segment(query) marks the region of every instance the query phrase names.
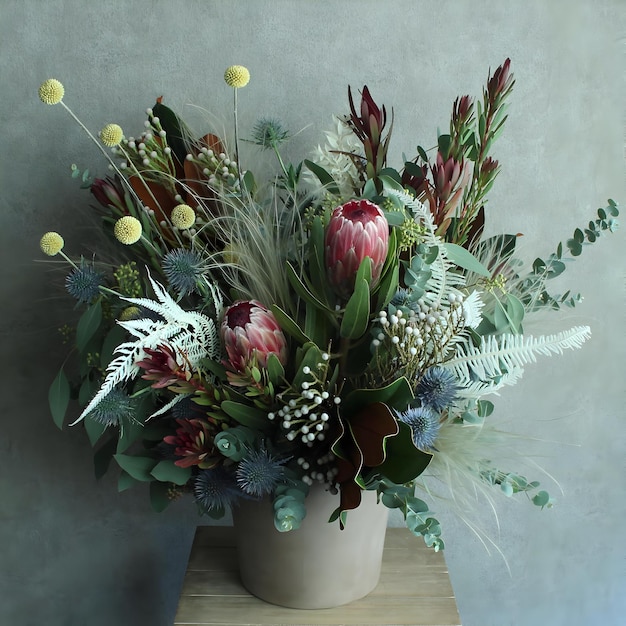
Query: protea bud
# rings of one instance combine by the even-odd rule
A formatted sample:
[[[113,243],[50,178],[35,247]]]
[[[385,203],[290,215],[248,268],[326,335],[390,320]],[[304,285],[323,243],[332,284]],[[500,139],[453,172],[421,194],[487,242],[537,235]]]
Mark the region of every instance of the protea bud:
[[[108,177],[105,179],[96,178],[91,185],[90,190],[98,202],[104,207],[108,207],[112,206],[122,211],[126,210],[124,199],[124,190],[118,178],[112,179]]]
[[[269,354],[275,354],[283,366],[287,359],[287,346],[285,337],[274,315],[258,301],[250,301],[239,301],[230,306],[226,311],[221,327],[221,337],[227,353],[230,366],[237,372],[244,372],[249,365],[253,364],[265,368]]]
[[[357,271],[362,261],[368,256],[372,262],[372,276],[371,287],[375,287],[379,280],[388,251],[389,227],[383,212],[378,206],[367,200],[360,200],[349,202],[336,208],[332,214],[325,234],[325,257],[328,280],[338,295],[348,299],[353,290]]]

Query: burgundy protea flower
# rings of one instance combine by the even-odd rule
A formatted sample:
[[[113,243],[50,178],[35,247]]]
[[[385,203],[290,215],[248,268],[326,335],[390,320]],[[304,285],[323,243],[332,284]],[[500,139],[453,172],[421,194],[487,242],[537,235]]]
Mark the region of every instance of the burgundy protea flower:
[[[388,251],[389,227],[383,212],[378,206],[366,199],[348,202],[336,208],[333,212],[326,230],[325,241],[325,258],[328,280],[338,295],[347,299],[353,291],[356,274],[360,264],[368,256],[372,262],[372,288],[378,283]]]
[[[508,57],[504,63],[495,70],[493,77],[489,77],[487,85],[487,93],[489,101],[493,103],[505,96],[514,84],[513,75],[510,70],[511,61]]]
[[[244,372],[250,364],[255,364],[260,367],[265,367],[269,354],[275,354],[283,366],[287,360],[287,346],[285,337],[273,313],[257,300],[237,301],[226,310],[221,327],[221,337],[227,353],[229,365],[237,372]]]
[[[157,350],[144,348],[145,356],[141,361],[136,362],[137,366],[145,370],[145,373],[140,377],[143,379],[157,381],[150,385],[154,388],[164,388],[178,381],[180,377],[181,368],[178,364],[173,350],[165,344],[161,344]]]
[[[211,425],[203,419],[175,419],[179,426],[176,430],[176,434],[164,437],[163,442],[175,446],[174,454],[182,458],[175,461],[175,465],[182,467],[189,467],[196,465],[203,469],[214,467],[219,463],[219,454],[215,453]]]

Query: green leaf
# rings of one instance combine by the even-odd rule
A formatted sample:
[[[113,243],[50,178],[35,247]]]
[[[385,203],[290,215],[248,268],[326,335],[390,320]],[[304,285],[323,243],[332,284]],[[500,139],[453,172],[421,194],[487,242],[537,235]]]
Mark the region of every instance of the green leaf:
[[[533,504],[540,507],[544,507],[550,503],[550,497],[547,491],[539,491],[532,499]]]
[[[243,180],[243,184],[244,188],[248,193],[249,195],[253,196],[255,193],[257,188],[253,173],[249,170],[244,173]]]
[[[103,424],[87,416],[83,421],[84,426],[91,445],[93,448],[99,440],[102,435],[107,429],[106,425]]]
[[[138,481],[142,481],[146,482],[154,480],[154,478],[151,474],[152,469],[156,466],[157,462],[156,460],[148,457],[138,456],[133,456],[122,454],[115,454],[114,457],[117,462],[123,470],[129,474],[133,478]]]
[[[370,314],[370,293],[368,281],[363,278],[356,281],[354,291],[347,304],[344,313],[341,324],[340,333],[341,337],[352,339],[356,339],[360,337],[367,331]]]
[[[450,261],[462,268],[485,277],[490,277],[491,273],[470,252],[461,246],[451,243],[444,243],[443,246]]]
[[[174,461],[168,460],[162,460],[151,470],[151,474],[157,480],[166,483],[173,483],[180,486],[185,485],[191,477],[192,471],[190,467],[185,467],[185,468],[177,466]]]
[[[98,448],[94,454],[94,472],[96,479],[99,479],[106,474],[115,451],[117,441],[115,436],[111,436],[104,444]]]
[[[122,492],[136,485],[138,481],[125,471],[122,471],[119,477],[118,482],[118,492]]]
[[[275,386],[280,384],[284,379],[285,374],[283,366],[278,358],[275,353],[270,353],[267,359],[266,366],[270,382],[274,384]]]
[[[70,394],[70,387],[69,382],[62,368],[61,368],[51,385],[49,389],[48,397],[49,405],[53,420],[57,427],[62,430],[65,416],[69,404]]]
[[[128,334],[126,330],[117,324],[115,324],[109,331],[105,337],[100,352],[100,364],[102,369],[106,369],[113,358],[114,351],[120,344],[124,342]]]
[[[340,195],[340,192],[334,179],[326,170],[317,164],[309,160],[303,160],[306,167],[312,171],[331,194],[336,195]]]
[[[383,189],[387,191],[392,190],[398,191],[400,192],[404,192],[404,188],[403,188],[402,184],[393,178],[387,175],[380,175],[379,178],[383,185]]]
[[[171,504],[172,500],[169,493],[170,487],[168,483],[153,481],[150,485],[150,500],[152,509],[156,512],[159,513],[166,509]]]
[[[263,430],[267,429],[270,422],[268,421],[266,412],[259,409],[230,400],[224,400],[220,406],[222,411],[242,425],[255,429]]]
[[[287,276],[292,286],[299,296],[309,303],[321,310],[329,311],[328,307],[311,292],[298,275],[292,265],[288,261],[286,264]]]
[[[117,448],[117,453],[121,454],[127,450],[131,445],[141,437],[144,431],[143,424],[135,422],[134,420],[124,424],[121,430]]]
[[[76,331],[76,344],[79,352],[82,352],[101,324],[102,318],[102,312],[101,301],[98,299],[85,311],[79,320]]]
[[[309,342],[310,338],[306,336],[295,321],[285,312],[281,308],[274,304],[270,308],[282,330],[291,336],[299,342],[303,344]]]

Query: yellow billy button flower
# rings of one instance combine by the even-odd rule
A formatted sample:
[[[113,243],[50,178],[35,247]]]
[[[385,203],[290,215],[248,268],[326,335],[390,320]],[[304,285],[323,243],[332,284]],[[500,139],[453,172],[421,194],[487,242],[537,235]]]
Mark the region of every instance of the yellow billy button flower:
[[[139,220],[132,216],[125,216],[117,220],[114,227],[114,234],[117,240],[126,245],[130,245],[136,242],[141,238],[142,232],[142,227]]]
[[[39,97],[42,102],[49,105],[54,105],[60,103],[64,96],[64,88],[61,82],[55,79],[48,79],[41,84],[39,88]]]
[[[119,321],[127,321],[137,319],[141,316],[141,310],[136,306],[129,306],[124,309],[119,316]]]
[[[54,256],[60,252],[64,246],[64,239],[56,232],[47,232],[42,237],[40,241],[40,247],[43,253],[49,256]]]
[[[179,204],[172,210],[171,217],[172,224],[177,228],[183,230],[191,228],[195,224],[196,215],[193,209],[189,206],[185,204]]]
[[[115,124],[107,124],[100,132],[100,138],[103,144],[108,147],[113,147],[119,145],[123,138],[123,133],[122,129],[119,125]]]
[[[231,87],[236,88],[241,88],[246,86],[250,79],[250,72],[246,67],[239,65],[232,65],[225,70],[224,77],[225,82]]]

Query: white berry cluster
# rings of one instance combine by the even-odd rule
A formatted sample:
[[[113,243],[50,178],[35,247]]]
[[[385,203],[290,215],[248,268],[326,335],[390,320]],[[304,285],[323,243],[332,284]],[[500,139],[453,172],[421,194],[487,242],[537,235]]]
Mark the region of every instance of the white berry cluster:
[[[191,153],[186,155],[186,161],[193,163],[206,178],[209,186],[216,187],[225,184],[230,187],[235,187],[238,182],[238,172],[237,163],[229,158],[224,152],[215,153],[213,149],[203,146],[199,150],[195,155]]]
[[[298,438],[309,447],[313,446],[315,441],[324,441],[334,407],[341,403],[341,398],[330,393],[326,387],[325,376],[329,355],[323,352],[322,358],[325,362],[317,365],[319,376],[308,366],[302,367],[303,381],[298,389],[292,389],[279,395],[277,399],[283,403],[280,409],[267,415],[270,420],[279,419],[289,441],[293,441]]]
[[[310,486],[315,482],[325,483],[332,487],[335,478],[338,473],[338,469],[334,463],[336,456],[329,451],[327,454],[317,457],[313,460],[309,460],[301,456],[296,461],[303,471],[302,481]]]
[[[119,146],[112,149],[113,154],[123,158],[119,165],[122,170],[128,169],[141,171],[152,170],[159,172],[164,172],[175,178],[176,172],[171,149],[167,144],[166,131],[162,128],[159,117],[155,116],[152,109],[147,109],[148,120],[143,123],[146,128],[137,138],[133,137],[124,138]]]
[[[372,341],[372,347],[380,362],[387,359],[389,367],[402,368],[409,379],[429,367],[443,360],[448,350],[465,326],[463,303],[464,299],[462,293],[451,293],[446,304],[429,303],[423,299],[418,300],[414,308],[405,307],[397,308],[390,305],[389,311],[381,310],[378,315],[378,331]]]

